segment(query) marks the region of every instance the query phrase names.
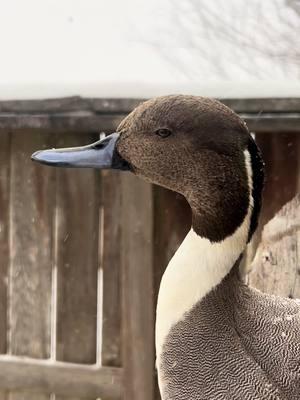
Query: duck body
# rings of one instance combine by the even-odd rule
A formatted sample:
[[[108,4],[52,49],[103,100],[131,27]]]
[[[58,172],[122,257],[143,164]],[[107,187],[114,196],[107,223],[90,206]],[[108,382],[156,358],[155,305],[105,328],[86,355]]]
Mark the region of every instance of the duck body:
[[[127,170],[146,180],[182,194],[189,203],[192,213],[192,228],[170,262],[162,278],[158,297],[156,327],[156,345],[159,386],[163,400],[300,400],[300,305],[295,301],[264,294],[249,287],[240,280],[238,272],[239,261],[257,226],[264,178],[263,163],[260,153],[245,124],[234,112],[216,100],[194,96],[173,95],[156,98],[141,104],[121,122],[115,133],[96,143],[78,148],[39,151],[32,156],[33,160],[49,165],[79,167],[108,168]]]
[[[170,330],[164,343],[159,365],[161,391],[163,400],[228,400],[285,400],[299,400],[300,388],[300,305],[295,301],[264,294],[243,284],[238,276],[238,262],[235,267],[221,283],[200,301],[176,324]]]

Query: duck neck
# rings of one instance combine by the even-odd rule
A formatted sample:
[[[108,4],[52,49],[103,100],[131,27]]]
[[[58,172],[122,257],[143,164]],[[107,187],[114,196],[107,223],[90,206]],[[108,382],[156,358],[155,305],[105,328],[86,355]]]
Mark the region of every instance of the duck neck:
[[[242,225],[238,228],[234,234],[220,242],[214,243],[205,238],[198,236],[192,228],[170,262],[163,276],[160,287],[157,308],[156,333],[156,347],[158,359],[162,350],[164,342],[171,328],[181,320],[197,304],[225,278],[237,261],[245,249],[247,241],[250,221],[250,215],[247,215]]]
[[[231,235],[218,242],[214,242],[205,237],[198,235],[193,228],[192,228],[171,260],[162,278],[158,299],[157,309],[156,332],[156,347],[158,362],[163,349],[164,343],[172,327],[185,317],[190,310],[197,304],[225,278],[231,270],[245,249],[248,241],[253,205],[253,200],[250,189],[250,198],[247,213],[242,222]],[[249,187],[253,184],[249,173]]]

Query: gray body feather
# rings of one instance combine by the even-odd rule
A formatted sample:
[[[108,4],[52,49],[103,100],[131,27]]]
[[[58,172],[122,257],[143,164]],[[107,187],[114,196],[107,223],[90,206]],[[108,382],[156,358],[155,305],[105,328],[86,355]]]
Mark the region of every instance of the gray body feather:
[[[264,294],[240,282],[236,266],[223,281],[187,313],[184,318],[172,328],[165,342],[161,359],[161,388],[164,400],[300,400],[300,304],[295,301]]]

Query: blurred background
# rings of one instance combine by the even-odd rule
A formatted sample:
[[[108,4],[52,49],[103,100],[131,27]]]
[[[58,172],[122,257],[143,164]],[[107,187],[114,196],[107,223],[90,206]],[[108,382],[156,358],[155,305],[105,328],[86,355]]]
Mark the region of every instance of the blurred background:
[[[154,96],[178,93],[217,97],[244,118],[261,149],[266,163],[267,176],[263,210],[258,231],[248,250],[242,266],[245,280],[262,290],[294,298],[300,297],[300,203],[298,195],[300,183],[300,0],[226,0],[0,0],[0,400],[158,400],[155,366],[154,337],[155,308],[160,279],[167,264],[190,227],[190,211],[184,199],[175,193],[145,183],[127,173],[87,170],[53,169],[31,163],[30,153],[42,148],[79,145],[97,140],[101,132],[112,133],[121,120],[141,101]]]

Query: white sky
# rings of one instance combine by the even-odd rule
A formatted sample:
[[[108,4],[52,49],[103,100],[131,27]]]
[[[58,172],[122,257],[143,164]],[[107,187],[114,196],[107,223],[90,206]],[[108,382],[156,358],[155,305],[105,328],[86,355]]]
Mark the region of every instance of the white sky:
[[[226,0],[26,0],[0,0],[0,99],[41,98],[77,95],[96,97],[146,97],[162,94],[182,92],[223,97],[233,97],[300,96],[300,9],[298,0]]]

